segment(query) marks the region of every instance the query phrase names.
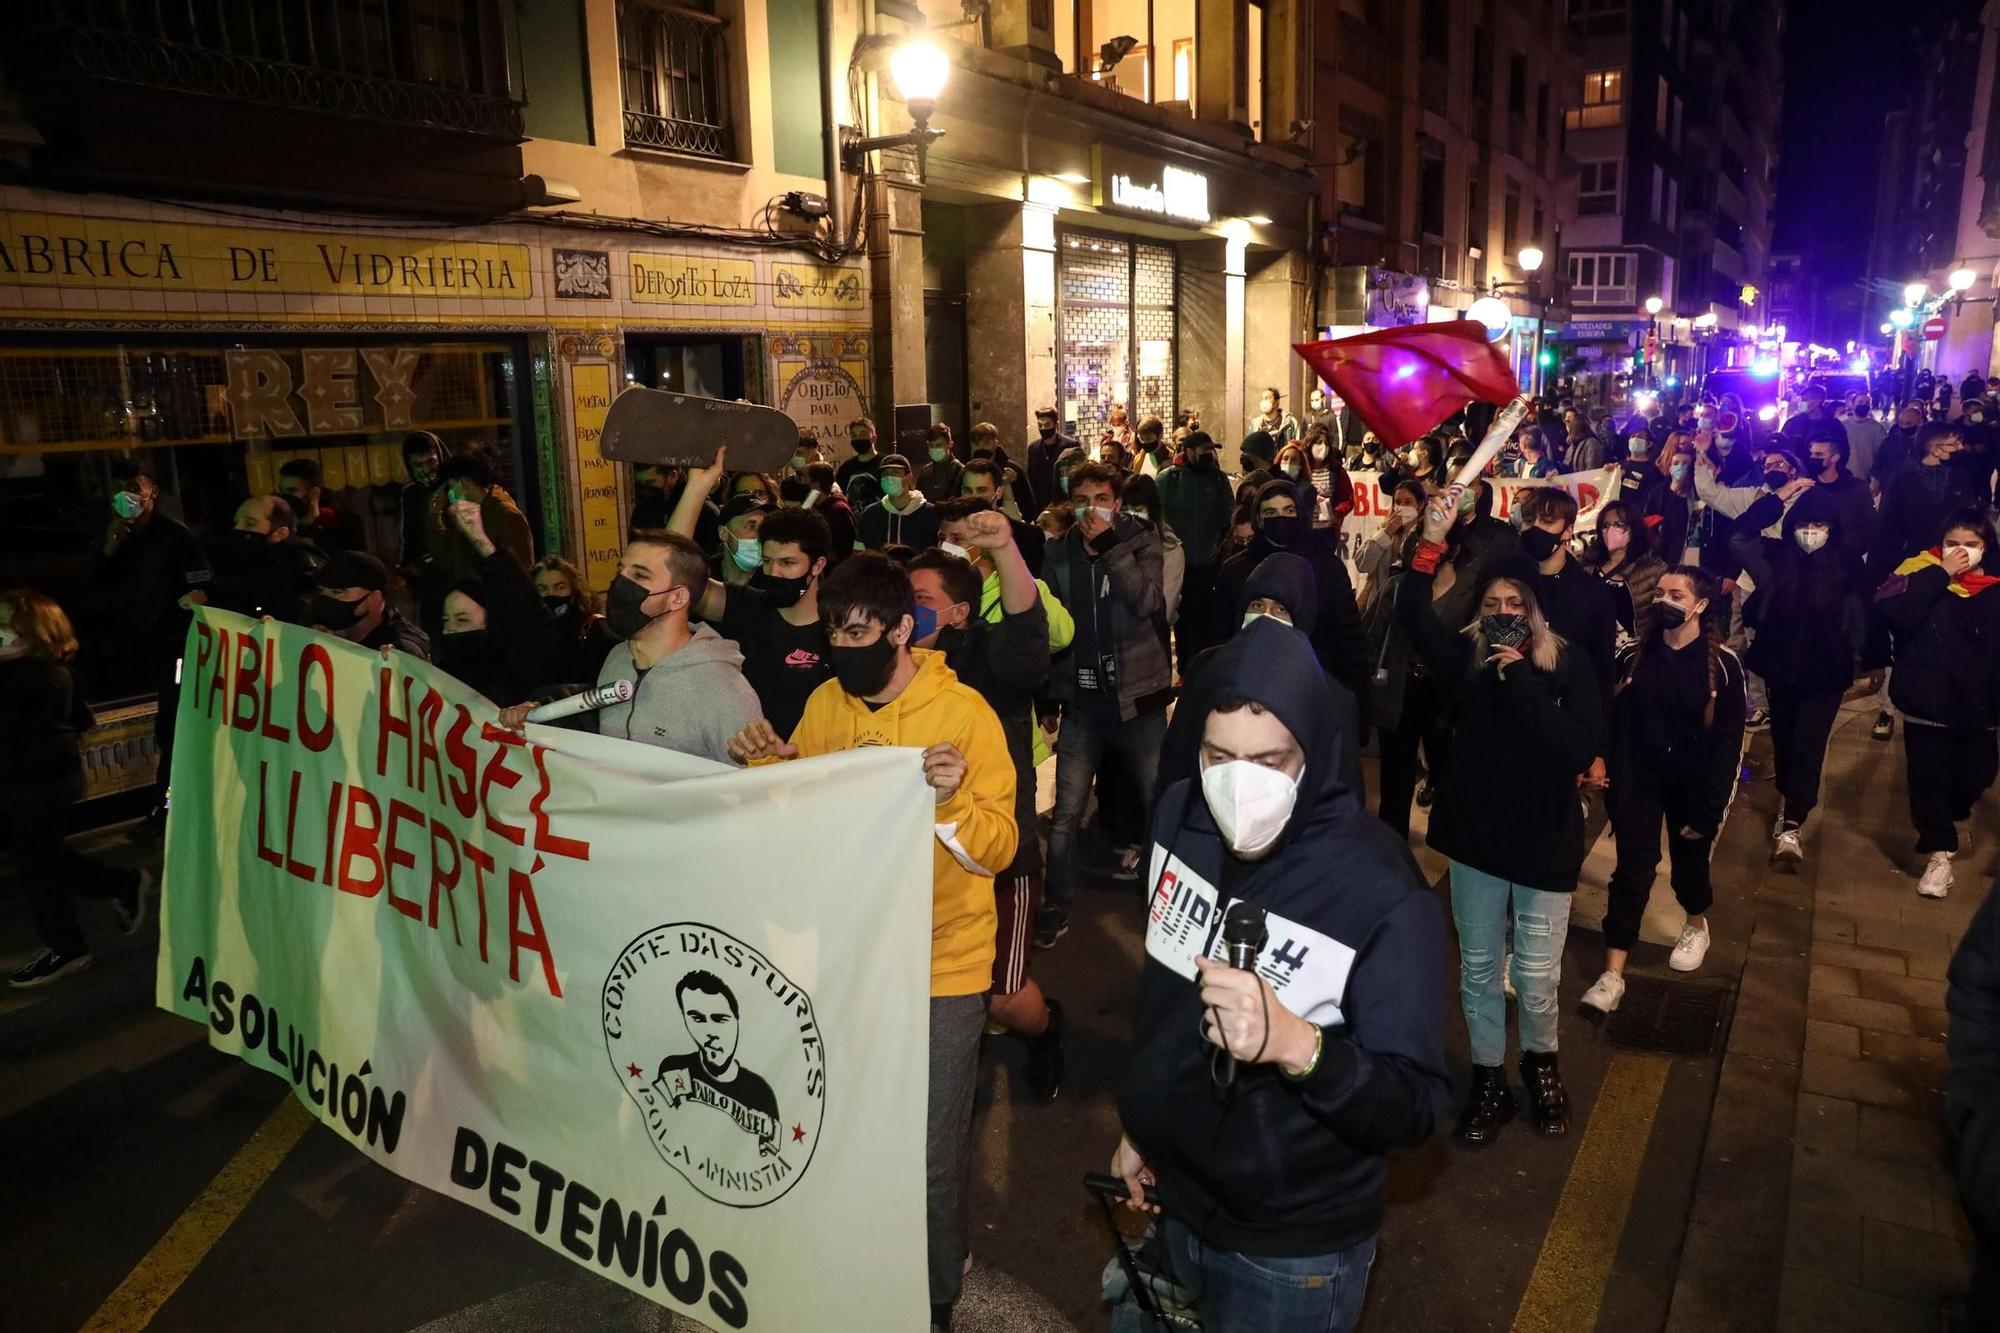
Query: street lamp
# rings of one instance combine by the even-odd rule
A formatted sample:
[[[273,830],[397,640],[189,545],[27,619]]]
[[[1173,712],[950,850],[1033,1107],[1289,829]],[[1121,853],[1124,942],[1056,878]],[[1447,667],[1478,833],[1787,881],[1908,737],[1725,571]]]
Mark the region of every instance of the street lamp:
[[[1663,299],[1656,295],[1647,298],[1643,305],[1649,316],[1648,355],[1646,359],[1647,381],[1650,386],[1657,382],[1657,373],[1654,367],[1654,359],[1658,351],[1657,331],[1658,327],[1658,316],[1664,305]]]
[[[1518,265],[1522,271],[1532,274],[1539,270],[1545,258],[1544,253],[1540,248],[1531,245],[1522,248],[1517,255]]]
[[[1516,255],[1518,267],[1529,276],[1528,286],[1538,302],[1533,347],[1533,370],[1530,378],[1532,387],[1538,395],[1542,390],[1543,360],[1546,315],[1548,300],[1540,291],[1534,277],[1543,265],[1545,254],[1538,246],[1530,245],[1523,247]]]
[[[844,169],[856,175],[864,173],[867,154],[884,148],[915,147],[918,178],[924,177],[928,147],[945,133],[929,124],[950,71],[950,58],[931,41],[918,37],[899,44],[889,58],[889,73],[897,92],[906,104],[915,128],[900,134],[863,138],[853,127],[842,127]]]
[[[1644,306],[1650,316],[1656,319],[1664,304],[1662,298],[1655,296],[1646,299]]]
[[[1951,290],[1956,293],[1962,293],[1972,287],[1978,278],[1974,270],[1968,267],[1963,267],[1953,271],[1949,276],[1948,281]]]
[[[1914,307],[1922,303],[1928,294],[1928,284],[1919,281],[1907,284],[1903,291],[1904,300],[1906,305]]]
[[[1889,313],[1889,321],[1895,328],[1909,328],[1913,322],[1913,316],[1907,308],[1896,308]]]

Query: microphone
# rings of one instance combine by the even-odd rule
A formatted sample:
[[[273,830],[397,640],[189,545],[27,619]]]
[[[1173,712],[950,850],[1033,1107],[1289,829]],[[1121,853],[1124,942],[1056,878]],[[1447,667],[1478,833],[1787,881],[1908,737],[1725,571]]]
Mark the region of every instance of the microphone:
[[[1237,900],[1228,910],[1222,929],[1223,940],[1229,965],[1240,970],[1253,970],[1256,959],[1269,940],[1264,910],[1249,901]]]
[[[1237,970],[1252,971],[1257,957],[1268,941],[1266,914],[1262,908],[1248,901],[1238,900],[1229,907],[1222,926],[1222,938],[1228,964]],[[1211,1078],[1219,1093],[1235,1081],[1237,1062],[1232,1052],[1225,1047],[1211,1051]],[[1268,1011],[1265,1015],[1268,1039]]]
[[[635,691],[633,681],[620,679],[534,708],[525,716],[528,722],[547,723],[628,701],[633,697]]]

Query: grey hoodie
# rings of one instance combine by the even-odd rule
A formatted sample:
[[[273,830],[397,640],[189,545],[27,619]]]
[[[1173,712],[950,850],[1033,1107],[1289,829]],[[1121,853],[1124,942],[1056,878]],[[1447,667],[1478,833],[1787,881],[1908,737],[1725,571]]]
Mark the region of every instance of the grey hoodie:
[[[735,642],[722,638],[707,624],[695,624],[690,641],[642,674],[636,669],[629,640],[615,645],[606,657],[598,678],[599,685],[622,679],[633,680],[637,689],[631,702],[611,705],[597,712],[598,733],[667,748],[734,765],[727,748],[729,739],[763,714],[755,694],[741,673],[743,658]]]

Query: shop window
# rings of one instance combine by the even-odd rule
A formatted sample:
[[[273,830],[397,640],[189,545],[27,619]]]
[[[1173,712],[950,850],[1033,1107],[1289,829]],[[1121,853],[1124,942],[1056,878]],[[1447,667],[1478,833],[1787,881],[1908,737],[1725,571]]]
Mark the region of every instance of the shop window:
[[[1568,129],[1586,129],[1616,126],[1623,122],[1623,71],[1618,69],[1592,71],[1585,76],[1581,105],[1566,112],[1565,124]]]
[[[543,529],[530,414],[524,412],[530,373],[525,349],[509,340],[445,341],[324,333],[303,339],[258,335],[249,343],[192,337],[165,343],[74,341],[0,347],[0,561],[12,577],[57,599],[76,623],[83,647],[79,670],[93,703],[152,693],[158,684],[131,651],[121,626],[130,613],[91,572],[90,554],[102,543],[110,515],[110,468],[127,453],[151,465],[160,488],[159,511],[188,525],[209,549],[218,572],[227,572],[226,538],[241,500],[277,491],[277,469],[292,458],[309,458],[321,468],[325,502],[357,524],[366,546],[392,569],[401,563],[398,493],[405,482],[400,444],[414,430],[431,430],[455,453],[478,448],[539,533]]]
[[[686,6],[661,4],[654,0],[619,0],[617,11],[625,146],[666,150],[722,159],[734,157],[735,147],[727,75],[729,64],[728,21],[694,6],[702,0],[686,0]]]
[[[1083,441],[1096,440],[1114,404],[1125,404],[1133,423],[1152,415],[1169,422],[1177,405],[1177,255],[1171,246],[1094,233],[1064,231],[1058,247],[1058,372],[1062,414]]]
[[[1631,305],[1635,302],[1633,257],[1626,252],[1571,254],[1567,263],[1573,303],[1580,306]]]

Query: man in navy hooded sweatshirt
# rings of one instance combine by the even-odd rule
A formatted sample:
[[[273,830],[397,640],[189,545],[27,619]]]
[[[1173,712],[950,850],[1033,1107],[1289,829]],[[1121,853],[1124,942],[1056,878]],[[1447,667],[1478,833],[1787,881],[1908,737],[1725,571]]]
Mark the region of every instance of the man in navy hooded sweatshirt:
[[[1147,941],[1130,1060],[1117,1098],[1124,1132],[1111,1165],[1139,1207],[1155,1184],[1171,1208],[1163,1235],[1176,1280],[1197,1299],[1206,1333],[1302,1328],[1349,1330],[1358,1316],[1383,1214],[1387,1150],[1420,1142],[1434,1133],[1451,1093],[1444,1057],[1445,937],[1441,911],[1403,842],[1367,812],[1340,776],[1338,724],[1312,646],[1291,628],[1264,618],[1250,623],[1208,663],[1180,705],[1204,719],[1198,776],[1165,788],[1156,804]],[[1238,899],[1261,909],[1267,938],[1251,971],[1226,966],[1222,922]]]

